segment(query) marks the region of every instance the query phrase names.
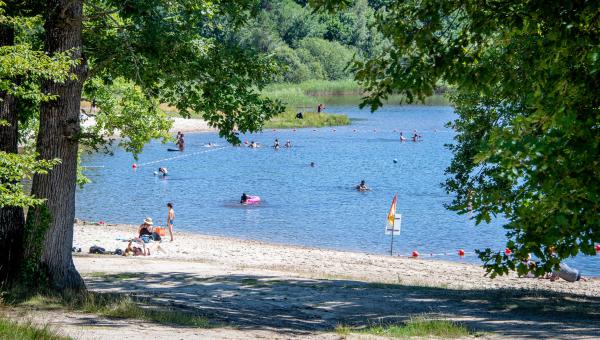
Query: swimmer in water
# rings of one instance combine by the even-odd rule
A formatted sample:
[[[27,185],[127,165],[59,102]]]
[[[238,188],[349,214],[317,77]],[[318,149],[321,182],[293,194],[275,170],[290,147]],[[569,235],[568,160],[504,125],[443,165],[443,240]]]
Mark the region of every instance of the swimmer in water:
[[[288,139],[285,144],[285,146],[284,144],[285,148],[291,148],[291,141]]]
[[[400,142],[403,142],[407,139],[403,136],[403,132],[400,132]]]
[[[365,180],[361,180],[360,185],[359,183],[356,187],[356,190],[361,191],[367,191],[371,189],[366,186]]]
[[[158,174],[162,175],[163,177],[167,176],[168,172],[167,168],[163,167],[160,167],[158,170]]]
[[[280,144],[278,140],[279,139],[275,139],[274,145],[272,146],[276,149],[279,149],[280,148]]]
[[[248,197],[246,193],[243,193],[240,200],[240,204],[246,204]]]
[[[315,167],[315,162],[311,162],[310,165],[311,167]]]
[[[249,145],[250,148],[257,148],[258,146],[258,144],[256,142],[252,141],[251,142]]]

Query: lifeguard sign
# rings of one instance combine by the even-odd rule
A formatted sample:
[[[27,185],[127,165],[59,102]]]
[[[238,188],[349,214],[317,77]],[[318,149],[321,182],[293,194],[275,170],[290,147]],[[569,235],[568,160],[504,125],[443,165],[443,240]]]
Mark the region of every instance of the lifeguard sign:
[[[400,236],[401,224],[401,215],[396,216],[397,194],[396,194],[393,199],[387,218],[385,230],[385,235],[391,235],[390,255],[393,255],[393,236]]]

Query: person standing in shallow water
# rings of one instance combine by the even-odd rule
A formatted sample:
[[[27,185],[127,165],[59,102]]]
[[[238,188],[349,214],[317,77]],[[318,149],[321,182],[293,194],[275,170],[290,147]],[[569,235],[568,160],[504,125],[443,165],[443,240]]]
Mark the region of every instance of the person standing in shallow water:
[[[167,203],[168,210],[167,225],[169,229],[170,237],[170,241],[172,241],[174,240],[173,235],[173,231],[175,214],[173,208],[173,204],[169,202],[170,203]]]

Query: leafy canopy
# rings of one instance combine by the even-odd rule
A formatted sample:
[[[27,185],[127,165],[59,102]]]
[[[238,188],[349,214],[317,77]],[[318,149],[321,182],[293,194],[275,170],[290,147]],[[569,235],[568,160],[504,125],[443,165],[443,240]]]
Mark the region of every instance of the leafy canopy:
[[[520,272],[533,271],[539,275],[556,267],[561,260],[579,253],[594,255],[594,243],[600,241],[600,98],[597,94],[600,83],[600,3],[596,1],[551,2],[538,0],[501,1],[415,0],[389,2],[385,12],[377,15],[377,27],[392,43],[390,48],[367,61],[355,63],[356,78],[369,93],[363,104],[376,110],[391,93],[404,93],[410,102],[430,95],[439,81],[444,81],[457,88],[453,100],[458,118],[449,125],[457,132],[454,145],[449,146],[455,156],[447,172],[446,189],[455,195],[450,208],[462,213],[472,212],[478,224],[499,217],[506,218],[507,246],[513,250],[514,257],[487,248],[479,253],[492,277],[516,269]],[[527,266],[520,262],[531,253],[537,258],[537,266]]]

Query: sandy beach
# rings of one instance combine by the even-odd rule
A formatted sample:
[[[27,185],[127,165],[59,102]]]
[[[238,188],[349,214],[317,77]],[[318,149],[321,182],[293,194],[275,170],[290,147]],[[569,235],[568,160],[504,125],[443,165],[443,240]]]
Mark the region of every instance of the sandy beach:
[[[217,132],[218,130],[208,125],[208,124],[205,120],[192,118],[170,117],[173,122],[170,132],[174,134],[177,132],[189,133],[192,132],[196,133],[203,132]],[[89,127],[95,125],[95,117],[88,117],[80,123],[82,127]]]
[[[160,244],[167,254],[154,252],[149,256],[90,255],[87,250],[95,244],[110,251],[127,247],[127,239],[135,236],[137,229],[135,225],[97,224],[81,222],[75,225],[74,246],[83,250],[74,254],[74,263],[91,291],[133,294],[155,305],[205,316],[215,326],[207,328],[186,327],[131,320],[115,319],[80,312],[53,310],[18,310],[9,312],[8,317],[48,326],[59,333],[77,339],[113,339],[117,337],[142,337],[172,339],[247,339],[254,338],[277,339],[375,339],[379,337],[356,334],[337,334],[335,328],[341,325],[360,328],[366,325],[401,322],[414,317],[425,317],[459,322],[477,332],[477,337],[487,339],[544,338],[583,339],[600,337],[600,279],[573,283],[531,278],[519,278],[513,275],[489,279],[480,266],[465,263],[367,254],[269,243],[175,231],[174,242],[165,241]]]

